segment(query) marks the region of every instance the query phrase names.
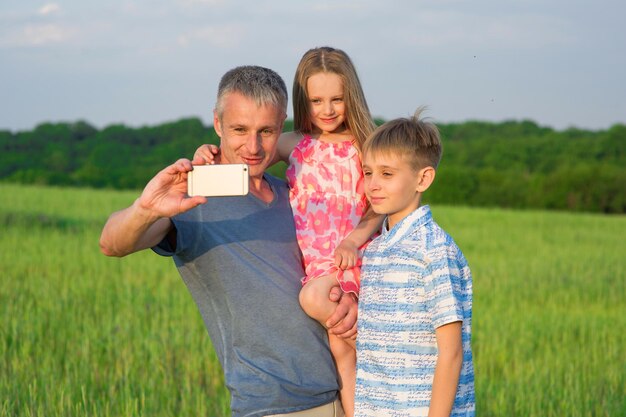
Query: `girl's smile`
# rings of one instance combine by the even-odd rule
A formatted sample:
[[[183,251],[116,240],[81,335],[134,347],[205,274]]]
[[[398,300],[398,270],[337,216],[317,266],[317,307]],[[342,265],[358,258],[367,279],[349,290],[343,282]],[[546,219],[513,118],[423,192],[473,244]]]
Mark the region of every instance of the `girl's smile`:
[[[336,133],[345,129],[344,125],[346,112],[344,100],[344,88],[342,80],[340,76],[334,73],[324,72],[318,72],[307,79],[307,90],[309,101],[309,111],[312,124],[323,133]]]

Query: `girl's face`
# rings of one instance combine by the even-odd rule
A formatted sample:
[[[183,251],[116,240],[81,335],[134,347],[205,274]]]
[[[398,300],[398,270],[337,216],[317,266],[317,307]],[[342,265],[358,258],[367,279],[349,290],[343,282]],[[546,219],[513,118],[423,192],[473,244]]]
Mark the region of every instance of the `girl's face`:
[[[345,122],[346,110],[344,100],[344,87],[341,77],[335,73],[319,72],[308,78],[307,83],[307,92],[309,100],[309,114],[312,125],[316,127],[322,133],[339,133],[345,129],[344,122]]]

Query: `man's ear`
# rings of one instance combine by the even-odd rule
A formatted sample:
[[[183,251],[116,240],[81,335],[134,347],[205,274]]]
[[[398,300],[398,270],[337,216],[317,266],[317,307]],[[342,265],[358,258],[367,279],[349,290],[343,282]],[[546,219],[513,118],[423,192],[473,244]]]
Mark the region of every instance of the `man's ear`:
[[[425,192],[430,186],[433,182],[435,177],[436,172],[433,167],[428,166],[422,169],[418,173],[418,182],[416,190],[421,193]]]
[[[216,109],[214,109],[213,112],[213,121],[214,129],[219,137],[221,138],[222,136],[222,129]]]

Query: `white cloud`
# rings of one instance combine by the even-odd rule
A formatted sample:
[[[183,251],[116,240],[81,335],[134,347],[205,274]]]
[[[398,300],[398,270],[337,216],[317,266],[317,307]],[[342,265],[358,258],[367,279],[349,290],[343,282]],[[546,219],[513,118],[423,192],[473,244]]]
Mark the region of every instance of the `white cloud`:
[[[48,3],[38,9],[38,14],[43,15],[48,15],[56,13],[60,11],[60,6],[56,3]]]
[[[312,9],[316,12],[328,12],[351,11],[364,11],[364,5],[358,2],[324,2],[322,3],[317,3],[312,6]]]
[[[445,11],[421,11],[412,16],[415,25],[402,25],[388,35],[397,41],[412,45],[432,48],[451,47],[482,47],[486,46],[512,48],[510,47],[533,48],[540,46],[546,46],[570,44],[575,41],[576,36],[572,26],[567,21],[552,17],[528,14],[514,16],[504,15],[484,16]]]
[[[181,3],[186,6],[202,5],[203,6],[214,6],[218,5],[223,4],[226,2],[223,0],[179,0],[179,3]]]
[[[193,43],[205,43],[218,48],[231,48],[239,46],[245,37],[246,31],[243,25],[235,24],[227,25],[210,26],[192,30],[178,36],[178,41],[179,45],[185,47],[189,46]]]
[[[74,35],[75,31],[69,28],[53,24],[47,24],[43,25],[28,25],[19,30],[6,34],[0,38],[0,47],[12,47],[35,46],[39,46],[56,43],[61,43],[71,39]]]
[[[185,35],[179,35],[177,39],[178,44],[182,47],[186,47],[189,46],[189,38]]]

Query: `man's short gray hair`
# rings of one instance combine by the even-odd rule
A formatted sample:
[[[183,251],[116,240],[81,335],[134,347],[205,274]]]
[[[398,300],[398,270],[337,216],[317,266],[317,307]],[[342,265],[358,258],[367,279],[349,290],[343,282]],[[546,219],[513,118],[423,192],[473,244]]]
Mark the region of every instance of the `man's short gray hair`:
[[[270,69],[258,66],[241,66],[230,70],[223,76],[219,83],[216,107],[217,116],[221,119],[223,112],[223,99],[227,94],[236,92],[255,101],[257,105],[272,105],[282,109],[286,113],[288,98],[287,88],[282,78],[274,71]]]

